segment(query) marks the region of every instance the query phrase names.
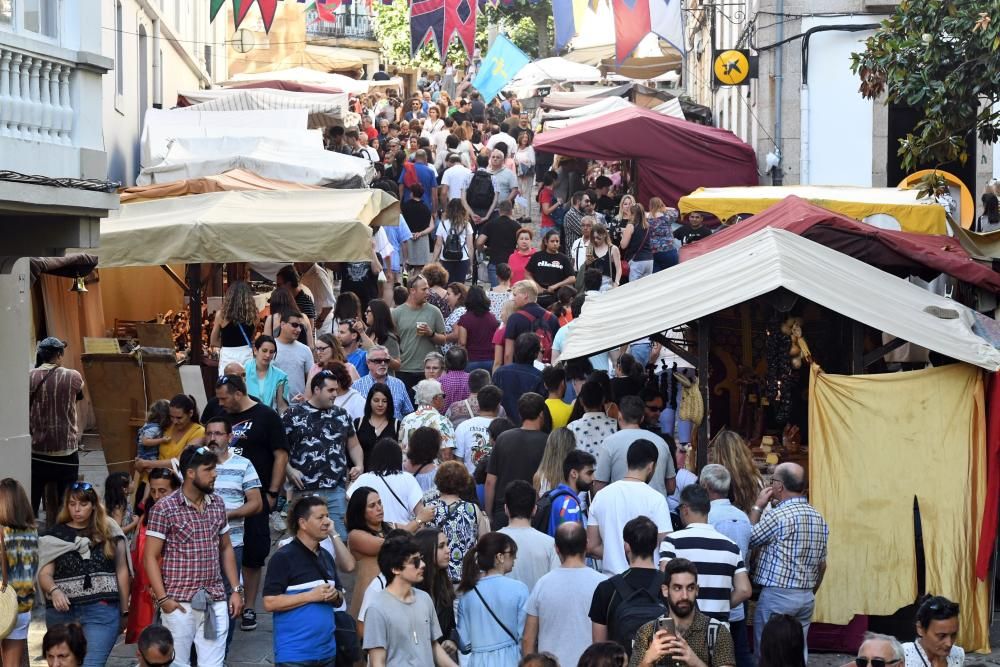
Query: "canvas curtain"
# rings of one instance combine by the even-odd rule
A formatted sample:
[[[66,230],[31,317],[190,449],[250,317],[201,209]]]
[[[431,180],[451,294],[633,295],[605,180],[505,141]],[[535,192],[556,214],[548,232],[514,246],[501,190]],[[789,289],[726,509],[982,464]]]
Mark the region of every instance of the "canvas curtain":
[[[961,604],[959,644],[967,651],[989,651],[988,585],[974,576],[986,486],[986,441],[983,372],[965,363],[948,366],[912,372],[853,376],[828,375],[814,365],[810,380],[809,427],[810,500],[830,524],[828,570],[816,601],[815,622],[847,624],[855,614],[888,615],[917,599],[917,579],[912,506],[914,495],[919,499],[926,557],[927,593],[943,595]]]

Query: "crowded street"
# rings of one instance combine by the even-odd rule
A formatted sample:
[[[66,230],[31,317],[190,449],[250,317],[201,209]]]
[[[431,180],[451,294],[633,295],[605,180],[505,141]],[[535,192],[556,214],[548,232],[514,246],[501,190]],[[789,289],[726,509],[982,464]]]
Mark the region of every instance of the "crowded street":
[[[0,667],[223,667],[946,667],[1000,664],[1000,381],[1000,113],[1000,1],[570,0],[0,0],[0,215],[7,236],[0,257],[0,365],[9,384],[0,412]]]

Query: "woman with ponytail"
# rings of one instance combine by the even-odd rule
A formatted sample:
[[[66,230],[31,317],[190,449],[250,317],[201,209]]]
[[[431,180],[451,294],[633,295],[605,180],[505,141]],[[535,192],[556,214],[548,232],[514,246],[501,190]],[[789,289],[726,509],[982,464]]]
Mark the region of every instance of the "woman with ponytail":
[[[457,626],[463,652],[471,652],[468,667],[504,667],[517,664],[521,656],[521,644],[526,616],[525,606],[529,595],[527,587],[520,581],[504,576],[512,570],[518,547],[510,536],[497,532],[491,532],[482,536],[474,547],[468,551],[463,561],[462,575],[458,588],[460,593]]]

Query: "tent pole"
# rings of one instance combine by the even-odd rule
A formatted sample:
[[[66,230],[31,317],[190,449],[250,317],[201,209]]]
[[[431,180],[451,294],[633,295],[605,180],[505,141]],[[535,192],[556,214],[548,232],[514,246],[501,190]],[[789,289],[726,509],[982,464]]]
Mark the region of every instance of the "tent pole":
[[[699,389],[701,393],[704,407],[704,415],[698,431],[696,470],[698,474],[708,462],[708,447],[710,428],[710,422],[709,385],[711,372],[710,363],[711,325],[710,315],[698,319],[697,340],[698,344],[698,369]]]
[[[202,318],[201,298],[202,294],[201,269],[201,264],[187,264],[186,269],[186,276],[189,287],[187,294],[189,301],[189,321],[190,325],[189,334],[190,338],[189,345],[189,363],[199,366],[203,363],[202,330],[203,325]]]
[[[865,369],[864,356],[864,325],[855,320],[851,320],[850,371],[851,375],[856,375],[863,374]]]

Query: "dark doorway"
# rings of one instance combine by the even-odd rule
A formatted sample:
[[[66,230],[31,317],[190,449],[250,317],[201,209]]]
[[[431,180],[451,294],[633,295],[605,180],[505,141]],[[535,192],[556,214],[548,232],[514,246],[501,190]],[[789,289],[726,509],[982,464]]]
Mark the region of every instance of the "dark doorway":
[[[922,110],[904,106],[890,105],[888,111],[887,187],[894,187],[909,173],[902,170],[899,157],[897,154],[901,140],[909,133],[913,132],[914,127],[923,117]],[[954,162],[939,165],[934,163],[921,164],[914,170],[935,168],[950,172],[959,178],[973,194],[977,192],[976,171],[978,143],[974,134],[968,138],[969,158],[964,165]]]

